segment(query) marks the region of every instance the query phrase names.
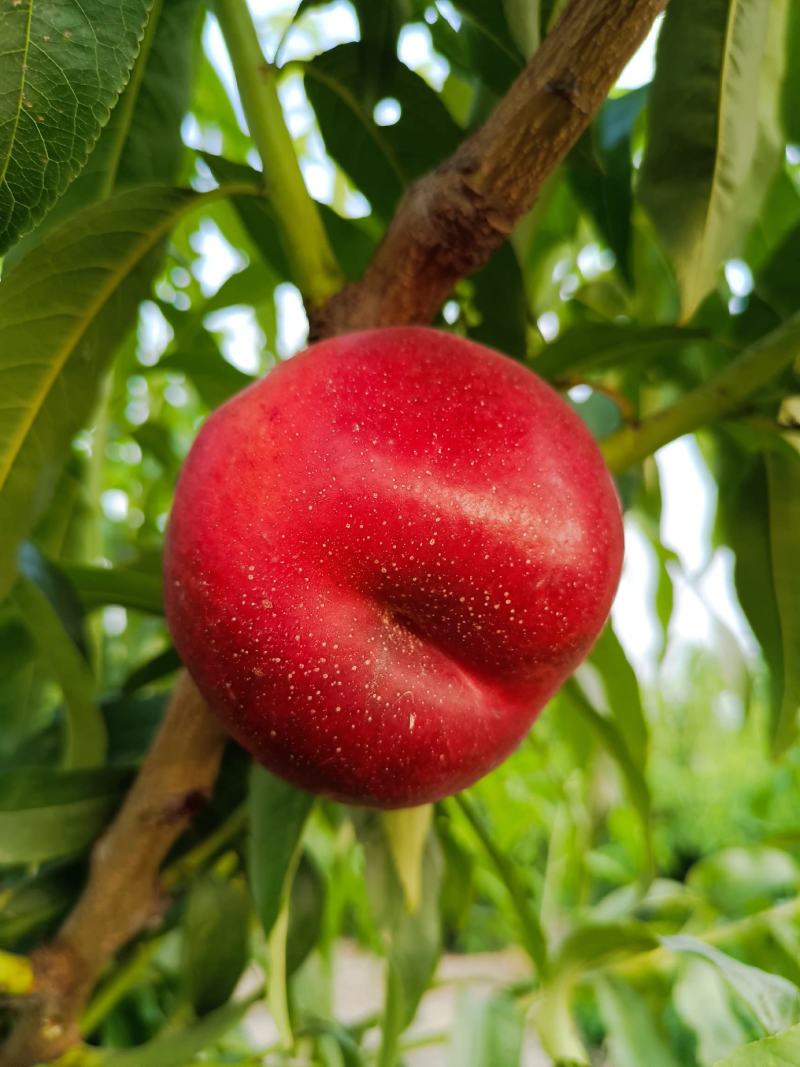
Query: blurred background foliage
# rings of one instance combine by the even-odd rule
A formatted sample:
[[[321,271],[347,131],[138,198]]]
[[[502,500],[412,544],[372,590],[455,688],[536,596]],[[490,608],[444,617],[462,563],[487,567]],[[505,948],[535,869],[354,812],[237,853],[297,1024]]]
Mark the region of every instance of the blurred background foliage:
[[[437,805],[425,860],[424,905],[408,915],[379,821],[369,814],[310,802],[259,771],[231,744],[214,799],[176,846],[165,873],[172,901],[163,923],[125,951],[100,985],[84,1021],[86,1063],[174,1067],[190,1063],[362,1065],[608,1064],[612,1067],[767,1067],[800,1061],[800,753],[795,737],[800,691],[800,396],[795,363],[737,414],[619,476],[631,552],[613,624],[513,757],[464,796]],[[115,809],[159,722],[178,664],[162,618],[160,546],[181,461],[207,412],[302,346],[307,323],[268,195],[258,196],[259,171],[219,26],[198,0],[162,0],[152,7],[133,75],[76,181],[48,192],[56,206],[29,230],[0,187],[6,254],[0,286],[0,389],[32,400],[25,443],[1,426],[0,637],[0,950],[25,954],[55,932],[82,884],[90,844]],[[479,274],[458,284],[437,325],[499,347],[568,392],[599,440],[684,396],[800,309],[800,9],[788,0],[707,3],[671,0],[666,17],[508,243]],[[278,65],[281,100],[306,178],[345,276],[358,278],[409,182],[436,165],[488,114],[560,13],[559,0],[343,0],[251,5],[265,55]],[[355,965],[385,976],[384,1007],[358,1000]],[[50,368],[47,401],[15,373],[39,359]],[[460,990],[433,1024],[424,1006],[443,986]],[[473,955],[482,981],[460,980],[452,959]],[[701,539],[701,568],[686,568],[685,542]],[[46,128],[57,98],[29,101]],[[91,303],[107,276],[116,279],[113,300]],[[195,189],[195,197],[145,189],[151,183]],[[60,318],[40,323],[41,301],[57,302]],[[681,485],[681,455],[701,488]],[[0,1003],[0,1027],[13,1019],[12,999]],[[269,1017],[254,1015],[265,985]],[[404,1034],[430,984],[419,1022]],[[146,8],[127,8],[145,27]]]

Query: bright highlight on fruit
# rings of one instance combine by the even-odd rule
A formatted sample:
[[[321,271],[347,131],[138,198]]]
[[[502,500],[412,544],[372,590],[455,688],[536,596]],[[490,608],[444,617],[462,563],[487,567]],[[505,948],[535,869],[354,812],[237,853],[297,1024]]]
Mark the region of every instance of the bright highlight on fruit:
[[[485,347],[430,328],[393,328],[351,334],[316,344],[228,402],[207,420],[190,453],[179,481],[166,546],[166,611],[177,649],[205,698],[236,739],[270,770],[309,790],[352,803],[388,808],[419,805],[461,790],[495,767],[517,746],[544,704],[588,653],[608,615],[622,566],[623,534],[617,494],[596,445],[580,419],[548,385],[519,364]]]

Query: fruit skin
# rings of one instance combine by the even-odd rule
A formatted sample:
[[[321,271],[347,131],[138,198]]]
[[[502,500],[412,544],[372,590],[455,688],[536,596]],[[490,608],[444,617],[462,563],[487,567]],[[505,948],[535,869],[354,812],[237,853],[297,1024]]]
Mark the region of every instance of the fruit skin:
[[[386,808],[419,805],[461,790],[499,764],[520,742],[540,709],[590,650],[609,612],[621,568],[623,537],[618,497],[597,447],[580,419],[554,391],[530,371],[495,351],[428,328],[393,328],[349,334],[311,346],[211,414],[192,448],[179,480],[167,537],[165,567],[166,611],[175,644],[199,689],[233,735],[265,766],[301,787],[347,802]]]

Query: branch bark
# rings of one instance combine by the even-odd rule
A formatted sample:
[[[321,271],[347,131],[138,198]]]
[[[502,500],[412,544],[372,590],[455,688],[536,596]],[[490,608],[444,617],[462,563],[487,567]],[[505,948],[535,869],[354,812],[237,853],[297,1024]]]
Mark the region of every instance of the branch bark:
[[[0,1067],[24,1067],[54,1058],[79,1040],[79,1018],[101,971],[119,948],[160,917],[167,900],[159,888],[158,871],[165,856],[192,816],[212,793],[225,743],[225,733],[207,708],[187,673],[182,672],[163,722],[133,786],[114,821],[93,848],[87,886],[54,941],[33,953],[34,982],[18,1023],[0,1054]]]
[[[458,280],[476,271],[508,237],[520,216],[530,209],[543,184],[585,130],[624,67],[646,35],[667,0],[574,0],[484,125],[465,141],[453,156],[409,188],[401,202],[390,227],[362,279],[344,288],[311,316],[311,337],[315,339],[357,329],[431,322]]]
[[[516,220],[530,207],[542,185],[581,134],[667,0],[573,0],[560,21],[485,124],[451,158],[409,190],[363,279],[339,292],[311,316],[311,337],[317,338],[355,329],[432,321],[457,280],[477,270],[509,235]],[[158,735],[120,812],[94,847],[86,889],[54,941],[33,953],[34,983],[10,1037],[0,1051],[0,1067],[26,1067],[55,1058],[80,1039],[80,1019],[94,984],[115,952],[160,916],[165,903],[157,875],[162,861],[196,809],[212,791],[226,738],[184,671]]]

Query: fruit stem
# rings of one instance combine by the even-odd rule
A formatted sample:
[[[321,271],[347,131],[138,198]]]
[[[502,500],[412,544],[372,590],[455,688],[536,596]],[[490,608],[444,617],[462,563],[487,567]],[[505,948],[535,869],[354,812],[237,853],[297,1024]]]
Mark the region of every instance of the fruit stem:
[[[766,385],[800,353],[800,312],[782,325],[750,346],[717,375],[683,396],[678,402],[655,413],[635,426],[627,426],[606,438],[600,445],[611,472],[618,473],[635,464],[674,439],[691,432],[732,412],[757,391]]]
[[[276,70],[264,57],[246,0],[216,0],[214,10],[222,31],[234,70],[242,106],[254,142],[261,158],[268,194],[275,209],[294,278],[309,308],[318,307],[342,287],[343,279],[326,233],[318,207],[307,190],[292,139],[286,124],[277,89]]]

